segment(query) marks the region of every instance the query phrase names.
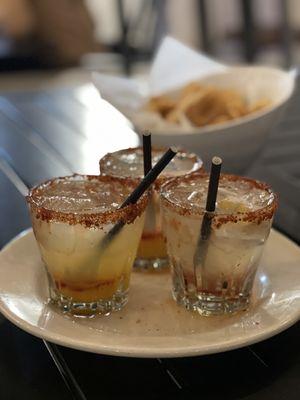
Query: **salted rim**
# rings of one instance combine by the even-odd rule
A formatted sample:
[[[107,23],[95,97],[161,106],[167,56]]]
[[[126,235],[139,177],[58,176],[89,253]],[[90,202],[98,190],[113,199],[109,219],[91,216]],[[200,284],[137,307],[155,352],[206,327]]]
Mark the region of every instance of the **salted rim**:
[[[101,158],[99,162],[100,170],[100,174],[103,176],[121,177],[120,176],[107,174],[105,172],[105,165],[107,161],[111,155],[120,154],[127,154],[134,153],[137,149],[142,151],[142,147],[138,146],[140,147],[129,148],[106,154],[105,156]],[[193,160],[193,167],[189,171],[184,173],[184,175],[188,175],[199,171],[204,171],[203,166],[203,162],[200,157],[198,157],[195,153],[191,153],[180,148],[176,154],[185,154],[187,158]],[[170,176],[166,176],[162,173],[156,180],[154,184],[157,189],[166,182],[172,179],[172,175]],[[160,147],[152,146],[152,152],[163,152],[167,151],[167,147]],[[125,178],[130,178],[136,180],[142,179],[142,177],[135,177],[125,176]]]
[[[260,189],[268,192],[273,197],[271,203],[255,211],[239,212],[228,214],[225,213],[221,214],[215,214],[213,218],[213,225],[219,228],[223,223],[232,222],[236,223],[241,221],[246,222],[251,222],[260,223],[265,220],[271,220],[278,205],[278,196],[273,191],[270,186],[265,183],[249,178],[228,174],[221,174],[220,181],[229,181],[234,182],[239,181],[249,183],[250,187]],[[182,182],[188,182],[197,178],[201,179],[208,178],[210,174],[204,173],[200,174],[195,172],[194,174],[180,177],[170,180],[162,186],[160,194],[161,201],[163,205],[174,210],[181,215],[192,216],[200,216],[204,214],[204,209],[196,211],[181,205],[172,203],[166,196],[165,191],[175,187]]]
[[[31,208],[31,212],[34,213],[36,218],[48,222],[53,222],[51,221],[68,223],[70,225],[80,224],[86,227],[98,227],[110,223],[115,223],[121,221],[125,223],[131,223],[145,210],[148,201],[148,197],[146,193],[142,196],[136,204],[131,204],[121,209],[112,210],[94,213],[59,212],[61,211],[52,210],[46,207],[40,206],[38,202],[39,196],[43,193],[43,189],[64,180],[75,181],[91,181],[95,180],[99,182],[112,183],[117,182],[125,185],[133,190],[136,186],[136,181],[129,178],[121,178],[97,175],[88,175],[72,174],[74,175],[52,178],[30,189],[29,193],[26,197],[26,199]]]

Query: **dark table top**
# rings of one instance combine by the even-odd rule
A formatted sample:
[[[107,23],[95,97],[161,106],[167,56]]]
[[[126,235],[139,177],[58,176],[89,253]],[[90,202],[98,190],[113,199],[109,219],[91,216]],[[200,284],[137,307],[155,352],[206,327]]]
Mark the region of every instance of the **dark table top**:
[[[88,399],[107,399],[120,397],[160,398],[167,394],[177,397],[194,393],[203,399],[300,399],[300,322],[286,331],[261,343],[225,353],[201,357],[174,359],[140,359],[118,358],[92,354],[60,347],[61,352]],[[0,96],[0,155],[8,160],[27,185],[31,186],[47,178],[69,174],[73,171],[84,173],[98,173],[98,161],[106,152],[137,145],[138,137],[130,128],[124,119],[119,117],[108,105],[101,103],[95,91],[90,85],[78,88],[62,90],[4,94]],[[300,104],[300,85],[282,121],[273,131],[259,157],[246,174],[269,182],[280,195],[280,206],[275,223],[276,227],[295,241],[300,243],[300,116],[298,111]],[[42,341],[20,330],[0,316],[0,399],[72,399]],[[21,231],[31,225],[23,197],[0,169],[0,248]]]

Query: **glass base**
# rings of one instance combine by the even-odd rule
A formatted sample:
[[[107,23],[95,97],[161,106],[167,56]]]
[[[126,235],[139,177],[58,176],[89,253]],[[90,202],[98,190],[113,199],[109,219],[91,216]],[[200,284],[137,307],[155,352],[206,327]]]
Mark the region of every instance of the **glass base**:
[[[107,315],[112,312],[121,310],[125,305],[128,301],[128,291],[123,293],[117,293],[110,299],[101,299],[90,302],[77,301],[72,298],[67,297],[60,293],[56,290],[52,289],[50,295],[50,302],[56,306],[64,312],[69,313],[75,316],[93,316],[99,314]]]
[[[207,316],[216,316],[220,315],[233,314],[238,312],[247,310],[249,308],[250,300],[250,296],[239,296],[235,298],[229,298],[223,297],[207,294],[199,294],[196,296],[191,297],[185,296],[183,297],[173,292],[173,296],[175,300],[179,305],[184,306],[188,310],[197,311],[200,315]]]
[[[137,270],[164,270],[169,267],[169,263],[168,258],[136,258],[134,264],[134,269]]]

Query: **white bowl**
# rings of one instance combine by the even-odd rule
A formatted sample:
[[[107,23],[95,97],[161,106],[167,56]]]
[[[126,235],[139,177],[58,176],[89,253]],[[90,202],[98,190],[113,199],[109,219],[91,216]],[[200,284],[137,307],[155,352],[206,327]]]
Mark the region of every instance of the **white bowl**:
[[[228,88],[236,90],[244,96],[250,104],[262,99],[268,99],[272,102],[268,107],[243,117],[215,125],[210,125],[200,128],[196,128],[191,132],[184,132],[166,125],[162,126],[140,115],[137,119],[132,119],[138,131],[147,128],[151,129],[153,143],[162,146],[179,145],[200,155],[204,162],[208,163],[212,156],[217,155],[222,156],[224,163],[224,170],[236,173],[243,173],[249,167],[263,147],[268,135],[279,120],[288,101],[291,97],[295,86],[295,79],[294,74],[277,69],[266,67],[252,66],[248,67],[232,67],[223,72],[205,77],[200,82],[220,88]]]

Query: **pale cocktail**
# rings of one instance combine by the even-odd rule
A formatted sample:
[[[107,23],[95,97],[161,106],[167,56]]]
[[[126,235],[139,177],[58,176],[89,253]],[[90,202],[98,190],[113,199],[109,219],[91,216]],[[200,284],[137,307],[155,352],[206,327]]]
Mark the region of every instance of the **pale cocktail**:
[[[206,241],[199,240],[201,225],[205,208],[209,176],[197,175],[176,179],[163,185],[161,198],[163,221],[163,228],[166,238],[173,279],[173,296],[177,302],[188,309],[197,310],[200,314],[205,315],[230,313],[248,308],[254,279],[263,248],[269,234],[277,202],[275,195],[268,186],[257,181],[236,176],[228,175],[221,175],[217,198],[216,209],[211,221],[210,235]]]

